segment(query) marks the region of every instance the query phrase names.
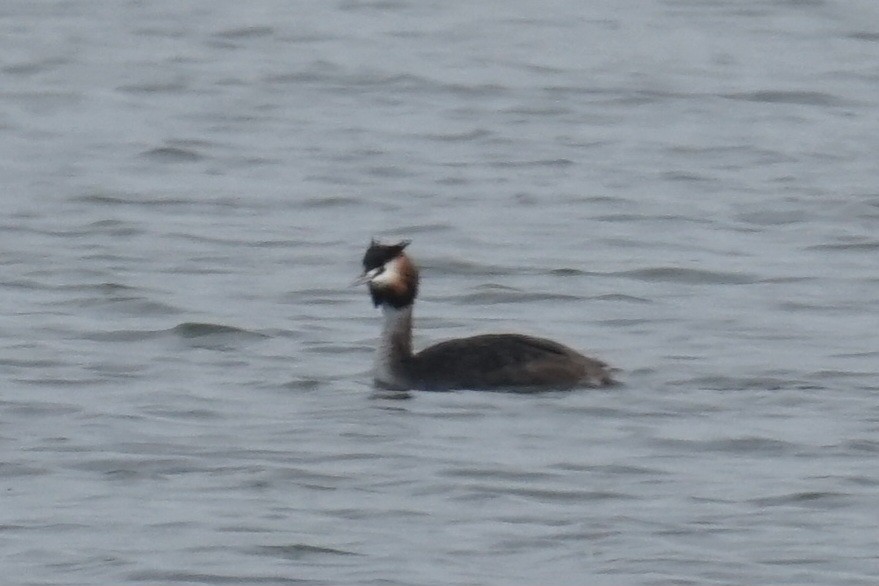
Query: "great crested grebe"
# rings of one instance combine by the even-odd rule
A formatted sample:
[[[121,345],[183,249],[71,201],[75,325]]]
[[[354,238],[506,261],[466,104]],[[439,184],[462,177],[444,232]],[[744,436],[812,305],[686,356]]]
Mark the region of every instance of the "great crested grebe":
[[[444,341],[413,354],[412,347],[412,312],[419,285],[419,270],[404,252],[409,240],[387,246],[373,240],[363,258],[364,271],[354,284],[367,284],[375,307],[381,307],[384,314],[384,324],[376,354],[374,376],[377,385],[391,389],[442,390],[466,389],[477,390],[546,390],[615,385],[609,367],[603,362],[583,355],[572,349],[551,340],[518,334],[488,334]]]

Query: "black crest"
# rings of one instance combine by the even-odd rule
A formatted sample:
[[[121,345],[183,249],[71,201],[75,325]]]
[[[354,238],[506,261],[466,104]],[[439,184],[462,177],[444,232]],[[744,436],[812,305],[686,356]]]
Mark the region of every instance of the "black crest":
[[[363,266],[365,271],[369,271],[384,265],[391,260],[400,255],[410,242],[409,240],[405,240],[393,245],[388,245],[380,244],[373,239],[363,258]]]

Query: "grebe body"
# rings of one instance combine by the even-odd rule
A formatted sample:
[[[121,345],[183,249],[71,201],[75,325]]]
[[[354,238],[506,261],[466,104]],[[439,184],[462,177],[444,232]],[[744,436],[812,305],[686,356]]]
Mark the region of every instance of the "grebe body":
[[[374,373],[376,385],[388,388],[444,391],[460,389],[483,390],[513,390],[532,391],[607,386],[615,383],[608,366],[602,361],[587,357],[564,345],[547,339],[518,334],[486,334],[440,342],[417,353],[412,350],[413,305],[418,292],[419,274],[416,266],[404,251],[409,242],[387,245],[372,241],[363,258],[364,273],[356,282],[367,283],[374,306],[382,308],[384,323],[376,353]]]

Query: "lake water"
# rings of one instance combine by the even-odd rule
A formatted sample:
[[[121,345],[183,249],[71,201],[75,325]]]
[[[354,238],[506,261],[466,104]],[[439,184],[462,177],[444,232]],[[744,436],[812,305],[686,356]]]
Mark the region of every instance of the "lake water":
[[[6,585],[210,584],[438,586],[491,585],[875,584],[879,566],[879,4],[860,0],[446,2],[406,0],[307,2],[7,1],[0,8],[0,164],[2,183],[0,373],[0,566]],[[552,337],[622,368],[619,389],[529,395],[478,392],[385,394],[374,391],[369,374],[380,318],[363,290],[349,287],[370,237],[413,239],[409,250],[423,269],[415,345],[478,332],[515,331]]]

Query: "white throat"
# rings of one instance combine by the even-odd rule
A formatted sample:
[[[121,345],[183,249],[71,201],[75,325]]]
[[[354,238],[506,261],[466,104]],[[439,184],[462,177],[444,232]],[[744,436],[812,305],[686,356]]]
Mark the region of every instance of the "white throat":
[[[375,357],[374,370],[374,377],[376,381],[386,386],[401,388],[406,387],[404,364],[411,356],[412,305],[397,309],[384,303],[381,307],[383,313],[384,321]]]

